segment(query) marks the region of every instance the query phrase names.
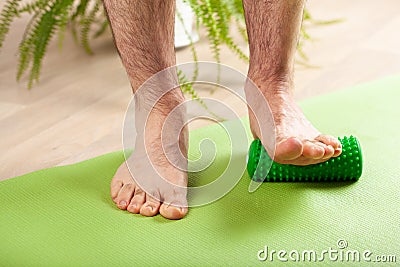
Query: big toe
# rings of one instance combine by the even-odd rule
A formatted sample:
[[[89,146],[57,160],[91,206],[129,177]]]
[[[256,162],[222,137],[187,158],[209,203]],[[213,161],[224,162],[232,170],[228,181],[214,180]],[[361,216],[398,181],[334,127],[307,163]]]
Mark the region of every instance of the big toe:
[[[279,142],[276,147],[274,160],[278,162],[281,161],[293,160],[301,156],[303,151],[303,144],[298,138],[292,137],[291,138],[285,139]]]
[[[188,211],[188,209],[186,201],[184,202],[179,203],[181,204],[166,203],[164,202],[161,206],[159,211],[162,216],[168,219],[172,219],[176,220],[185,217]]]

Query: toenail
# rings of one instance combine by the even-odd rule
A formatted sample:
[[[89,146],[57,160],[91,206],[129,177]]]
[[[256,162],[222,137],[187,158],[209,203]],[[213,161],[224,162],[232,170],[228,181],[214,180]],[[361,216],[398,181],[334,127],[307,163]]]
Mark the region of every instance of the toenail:
[[[134,209],[138,208],[137,207],[137,205],[135,204],[131,204],[133,205],[129,205]]]
[[[148,206],[148,209],[151,211],[153,211],[153,207],[152,206]]]
[[[125,206],[127,204],[126,201],[120,201],[119,205],[121,206]]]

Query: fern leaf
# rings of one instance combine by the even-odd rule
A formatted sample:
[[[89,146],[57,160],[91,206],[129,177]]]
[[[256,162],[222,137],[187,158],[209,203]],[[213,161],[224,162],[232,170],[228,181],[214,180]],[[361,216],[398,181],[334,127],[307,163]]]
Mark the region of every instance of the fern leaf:
[[[80,18],[84,17],[87,8],[89,3],[89,0],[80,0],[79,4],[76,9],[71,18],[71,21],[72,29],[71,29],[74,40],[78,45],[79,43],[79,39],[78,35],[77,26],[78,18]]]
[[[81,38],[81,43],[83,47],[88,54],[93,54],[93,52],[90,46],[89,41],[89,36],[90,30],[92,25],[95,20],[97,12],[100,10],[100,5],[98,1],[97,0],[93,8],[90,12],[87,17],[83,18],[81,22],[81,30],[80,34]]]
[[[190,47],[192,55],[193,60],[195,63],[195,67],[193,73],[192,80],[195,81],[197,80],[198,74],[199,73],[198,58],[196,48],[193,42],[193,39],[191,35],[187,30],[184,23],[182,16],[179,12],[176,12],[176,14],[184,30],[185,35],[186,35],[190,42]]]
[[[19,60],[17,69],[17,73],[16,78],[18,82],[20,80],[22,76],[28,68],[30,64],[32,56],[33,45],[33,41],[30,37],[29,39],[23,39],[19,47]]]
[[[40,14],[41,16],[42,12],[40,9],[39,11],[35,13],[33,17],[30,20],[25,28],[23,36],[19,46],[19,60],[17,69],[16,80],[18,81],[20,80],[22,76],[31,64],[31,60],[34,48],[34,46],[33,39],[34,41],[35,37],[33,34],[32,27],[38,23],[37,21],[40,19]]]
[[[227,36],[226,38],[225,36],[224,42],[228,47],[230,49],[236,54],[238,55],[238,57],[248,63],[249,61],[249,59],[247,55],[238,47],[236,43],[235,44],[231,37]]]
[[[242,25],[238,18],[235,19],[237,29],[247,44],[248,42],[248,37],[246,28],[243,26]]]
[[[34,80],[38,81],[39,75],[41,68],[41,62],[43,58],[46,48],[50,39],[54,33],[55,20],[52,12],[49,11],[44,13],[34,30],[35,35],[39,38],[35,38],[33,42],[34,44],[34,50],[32,60],[33,59],[31,72],[29,78],[29,87],[31,87]]]
[[[44,56],[49,43],[59,26],[65,23],[65,13],[68,13],[73,1],[74,0],[57,0],[54,2],[48,0],[46,7],[42,9],[42,12],[31,28],[29,28],[24,39],[20,46],[20,55],[17,79],[19,80],[24,72],[31,66],[28,83],[28,88],[32,87],[34,81],[38,82]]]
[[[177,69],[177,74],[179,82],[182,92],[190,96],[191,96],[192,99],[200,99],[199,97],[193,88],[192,84],[188,82],[187,78],[183,72],[181,70]]]
[[[192,99],[197,101],[203,108],[209,112],[209,114],[213,116],[216,120],[221,121],[225,121],[226,119],[219,116],[210,110],[206,104],[204,102],[198,95],[194,89],[192,83],[187,80],[187,78],[181,70],[177,69],[177,74],[180,86],[181,89],[183,93],[189,95]]]
[[[18,14],[25,13],[31,14],[35,14],[43,11],[48,3],[48,1],[44,0],[35,0],[34,2],[24,3],[25,4],[18,8]]]
[[[57,10],[58,16],[57,22],[58,28],[58,42],[59,48],[61,51],[64,39],[67,26],[71,18],[70,15],[70,10],[72,6],[73,1],[63,1],[63,6],[60,8],[58,8],[59,12]]]
[[[5,37],[9,30],[11,24],[18,13],[18,9],[19,3],[22,0],[7,0],[0,14],[0,49],[1,49],[5,39]]]
[[[33,3],[27,3],[25,4],[21,7],[19,7],[18,12],[19,14],[24,13],[33,14],[38,12],[39,11],[40,11],[38,7],[37,2]]]
[[[99,29],[94,33],[93,38],[97,38],[103,34],[107,29],[109,25],[108,20],[106,19],[104,19],[102,23],[100,25]]]
[[[78,16],[84,16],[85,13],[89,2],[89,0],[80,0],[79,4],[74,14],[72,15],[71,20],[75,20]]]

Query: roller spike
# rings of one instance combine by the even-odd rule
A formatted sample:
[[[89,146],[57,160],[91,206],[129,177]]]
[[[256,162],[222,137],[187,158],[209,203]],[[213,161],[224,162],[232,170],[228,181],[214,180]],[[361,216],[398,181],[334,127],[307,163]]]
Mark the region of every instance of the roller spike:
[[[340,156],[331,159],[325,162],[317,164],[305,166],[298,166],[273,162],[259,140],[257,139],[253,141],[250,147],[247,168],[249,175],[252,180],[259,182],[296,182],[305,181],[309,182],[336,181],[356,181],[361,177],[363,164],[361,148],[358,139],[352,135],[348,137],[338,138],[342,145],[342,152]],[[272,166],[267,174],[269,165]]]

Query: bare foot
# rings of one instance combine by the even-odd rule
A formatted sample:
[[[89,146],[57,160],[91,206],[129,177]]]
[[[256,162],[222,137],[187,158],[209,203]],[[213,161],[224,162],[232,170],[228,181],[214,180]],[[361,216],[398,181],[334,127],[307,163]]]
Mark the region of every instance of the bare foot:
[[[276,137],[276,141],[274,161],[282,164],[305,165],[315,164],[326,161],[332,157],[336,157],[340,155],[341,151],[341,143],[333,136],[322,134],[309,122],[299,107],[295,102],[290,90],[279,90],[271,91],[272,93],[263,93],[269,104],[275,125]],[[253,114],[250,111],[250,124],[253,135],[257,138],[261,136],[256,120]]]
[[[165,98],[173,97],[173,99],[165,101],[168,105],[163,104],[162,107],[153,109],[148,119],[144,136],[145,142],[143,142],[143,137],[138,133],[135,150],[128,160],[129,164],[125,162],[120,166],[112,180],[111,185],[111,196],[118,208],[137,214],[145,216],[153,216],[159,213],[164,217],[170,219],[182,219],[188,212],[186,196],[187,177],[187,173],[174,166],[164,152],[161,139],[163,133],[162,128],[169,111],[184,99],[179,90],[178,96],[167,95]],[[188,135],[186,127],[182,131],[178,132],[175,147],[186,157],[187,151]],[[184,116],[183,112],[178,112],[173,119],[179,128]],[[160,174],[160,176],[156,176],[152,168]],[[140,116],[137,111],[136,118]],[[166,133],[172,135],[175,133]]]

